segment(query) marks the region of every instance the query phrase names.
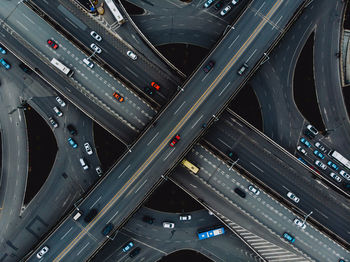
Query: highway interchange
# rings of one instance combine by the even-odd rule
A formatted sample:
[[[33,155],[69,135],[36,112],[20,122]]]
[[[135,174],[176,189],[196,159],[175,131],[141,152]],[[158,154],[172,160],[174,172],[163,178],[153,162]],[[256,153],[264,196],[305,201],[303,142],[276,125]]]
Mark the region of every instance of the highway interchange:
[[[200,66],[182,85],[183,75],[141,42],[125,36],[132,27],[122,26],[107,30],[93,18],[68,3],[47,6],[47,1],[30,1],[29,7],[37,6],[75,37],[73,42],[68,35],[57,32],[22,2],[7,1],[7,8],[0,8],[1,22],[1,40],[6,39],[6,47],[38,73],[29,76],[14,66],[7,72],[1,69],[2,99],[8,102],[0,116],[2,136],[8,141],[17,140],[10,151],[2,150],[11,161],[3,163],[3,170],[17,163],[16,180],[11,179],[6,171],[2,171],[2,184],[7,186],[1,191],[3,248],[0,261],[37,260],[36,253],[46,244],[50,249],[42,261],[85,261],[109,240],[100,231],[111,221],[115,230],[126,223],[123,234],[136,228],[138,215],[132,215],[148,195],[167,175],[212,211],[220,199],[214,194],[205,197],[205,190],[225,191],[226,183],[217,183],[216,172],[200,161],[218,154],[217,161],[225,160],[228,148],[240,156],[236,168],[267,191],[270,203],[266,207],[264,202],[261,208],[275,207],[264,219],[254,212],[256,204],[238,199],[234,192],[229,198],[234,207],[242,209],[253,218],[250,225],[218,205],[215,215],[229,227],[235,225],[247,229],[263,243],[263,232],[271,232],[265,240],[271,242],[271,248],[284,248],[276,257],[245,241],[244,249],[251,248],[262,260],[271,261],[292,257],[298,261],[329,261],[348,256],[348,251],[339,244],[349,247],[349,230],[346,221],[350,220],[348,199],[329,177],[315,179],[315,175],[290,154],[294,154],[301,133],[290,132],[294,138],[289,138],[278,130],[272,130],[274,122],[269,117],[266,136],[228,110],[218,118],[216,114],[221,110],[231,96],[236,94],[246,81],[236,73],[244,63],[249,65],[244,76],[250,76],[251,71],[266,57],[265,51],[273,44],[304,1],[279,1],[271,2],[251,1],[234,25],[228,29],[202,65],[213,59],[216,66],[206,75]],[[27,156],[26,128],[20,105],[22,98],[46,120],[53,114],[52,109],[57,93],[68,103],[63,118],[55,117],[60,127],[53,130],[59,149],[53,169],[43,188],[29,206],[23,209],[22,202],[26,184]],[[88,141],[93,145],[92,120],[96,121],[125,144],[125,153],[100,181],[93,169],[100,164],[96,153],[89,160],[88,180],[77,160],[85,153],[82,143]],[[333,70],[339,60],[333,55],[326,69],[332,77],[338,85],[336,99],[319,102],[321,108],[332,108],[332,113],[342,116],[332,120],[327,110],[321,110],[330,133],[327,137],[317,136],[330,148],[348,141],[348,119],[344,104],[333,102],[342,97],[339,73]],[[102,53],[94,57],[95,67],[91,70],[82,63],[83,58],[92,54],[89,45],[91,41],[90,30],[95,30],[103,36]],[[325,26],[322,32],[334,30],[331,39],[318,47],[322,54],[327,47],[331,52],[337,50],[339,35],[340,19],[336,19],[329,29],[325,14],[324,21],[311,20]],[[179,248],[193,248],[201,251],[200,245],[165,248],[150,242],[142,248],[139,259],[148,257],[153,262],[159,255],[146,248],[151,246],[161,254],[167,254]],[[74,122],[80,132],[77,139],[80,148],[78,157],[66,142],[67,131],[64,127],[70,122]],[[188,151],[188,157],[200,167],[200,174],[191,178],[183,167],[176,167],[174,175],[170,172]],[[53,56],[75,69],[74,77],[69,80],[52,67],[47,65]],[[253,78],[252,83],[261,82],[270,87],[268,79],[272,74],[263,74],[272,64],[278,67],[279,60],[272,57]],[[306,232],[296,227],[292,220],[295,215],[303,217],[311,211],[313,215],[309,219],[315,226],[307,225]],[[98,210],[97,216],[90,222],[72,219],[76,208],[87,214],[92,208]],[[163,89],[152,98],[142,91],[153,79],[160,83]],[[292,246],[280,238],[284,230],[297,237]],[[341,1],[335,1],[330,15],[340,16],[343,8]],[[289,190],[303,198],[297,206],[285,196]],[[283,52],[281,47],[298,23],[303,17],[303,13],[279,44],[276,52]],[[302,132],[307,123],[298,115],[294,130]],[[61,44],[58,50],[50,49],[45,42],[49,37]],[[124,54],[129,49],[137,50],[138,60],[134,62]],[[284,219],[270,224],[273,213],[288,213]],[[174,148],[168,146],[169,142],[177,133],[182,137]],[[121,93],[126,102],[119,103],[111,95],[116,90]],[[248,181],[233,169],[226,178],[237,176],[244,179],[237,185]],[[323,90],[329,85],[324,81],[315,81],[316,88]],[[226,261],[232,254],[228,253],[221,256],[214,255],[210,258]],[[198,225],[194,220],[188,225],[194,237]],[[305,9],[316,13],[315,3],[310,3]],[[15,57],[7,54],[13,65],[21,63]],[[316,68],[315,72],[322,71],[318,80],[323,79],[325,68]],[[119,252],[115,259],[123,261],[128,258]],[[312,164],[315,159],[309,151],[306,160]],[[62,175],[62,166],[67,166],[68,179]],[[219,164],[230,171],[232,167],[224,161]],[[291,87],[292,78],[287,78],[288,83],[280,86]],[[59,207],[47,213],[55,203],[61,203]],[[199,139],[209,150],[194,143]],[[192,5],[199,9],[203,2],[198,1]],[[286,97],[285,104],[293,103],[293,99]],[[303,21],[304,26],[311,32],[311,26]],[[143,242],[138,236],[128,234],[134,239]],[[250,260],[242,255],[236,260]],[[185,184],[193,183],[197,191]],[[116,233],[116,244],[126,240],[120,240]],[[13,212],[21,214],[13,220]],[[295,67],[295,58],[288,69]],[[210,127],[203,132],[203,123]],[[72,21],[80,28],[69,26]],[[338,235],[335,243],[330,236]],[[208,246],[210,256],[214,246]],[[71,21],[60,18],[66,15]],[[122,32],[115,36],[113,30]],[[276,114],[275,119],[283,119]]]

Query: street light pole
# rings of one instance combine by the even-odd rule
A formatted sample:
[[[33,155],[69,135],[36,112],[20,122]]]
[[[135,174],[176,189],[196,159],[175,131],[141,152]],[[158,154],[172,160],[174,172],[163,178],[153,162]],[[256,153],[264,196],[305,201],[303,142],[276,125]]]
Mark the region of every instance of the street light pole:
[[[304,225],[305,224],[307,219],[313,212],[312,210],[308,215],[306,215],[303,221],[302,225]]]

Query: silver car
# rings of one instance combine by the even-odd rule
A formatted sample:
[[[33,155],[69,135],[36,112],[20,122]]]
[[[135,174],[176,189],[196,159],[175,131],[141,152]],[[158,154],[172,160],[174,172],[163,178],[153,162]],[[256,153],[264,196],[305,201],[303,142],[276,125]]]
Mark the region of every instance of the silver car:
[[[58,96],[57,95],[56,100],[59,104],[61,107],[65,107],[66,105],[66,103]]]
[[[221,16],[225,16],[231,9],[231,6],[229,5],[225,7],[220,13]]]
[[[90,46],[90,48],[94,50],[96,53],[100,54],[102,52],[101,48],[96,45],[97,44],[92,43]]]
[[[127,51],[127,55],[133,60],[136,60],[137,59],[137,55],[131,51],[129,51],[131,50]]]
[[[38,255],[36,255],[38,259],[40,259],[49,251],[49,247],[48,246],[44,246],[37,254]]]
[[[103,38],[94,31],[91,31],[90,34],[94,39],[100,42],[102,39]]]
[[[316,160],[315,163],[316,165],[324,170],[326,170],[327,166],[325,164],[318,160]]]
[[[332,172],[331,171],[330,175],[332,178],[338,182],[341,182],[342,180],[339,176]]]
[[[300,220],[297,218],[296,217],[293,221],[295,225],[296,225],[302,229],[305,229],[306,228],[306,224],[305,224]]]
[[[287,196],[296,203],[297,203],[301,200],[291,192],[289,192],[288,191]]]
[[[91,147],[87,141],[85,144],[84,142],[84,147],[88,155],[92,155],[93,153],[92,149],[91,148]]]
[[[342,170],[338,173],[345,178],[345,179],[350,181],[350,175],[348,174],[343,170]]]

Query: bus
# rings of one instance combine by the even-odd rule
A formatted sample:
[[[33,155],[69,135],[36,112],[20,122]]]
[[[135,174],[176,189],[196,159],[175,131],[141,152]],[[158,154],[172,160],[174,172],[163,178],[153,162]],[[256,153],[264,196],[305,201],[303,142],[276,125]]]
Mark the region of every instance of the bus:
[[[199,240],[201,240],[209,238],[216,236],[221,235],[225,233],[224,227],[219,227],[205,231],[201,231],[197,233]]]
[[[350,169],[350,161],[341,155],[341,154],[334,150],[333,150],[329,152],[329,155],[340,163],[346,167]]]
[[[66,75],[70,77],[73,75],[74,71],[67,67],[62,63],[56,59],[54,58],[52,58],[51,63],[52,64],[58,69]]]
[[[181,163],[184,167],[185,167],[191,172],[195,174],[197,174],[199,172],[199,168],[187,160],[185,159],[183,159]]]
[[[113,15],[116,19],[119,24],[122,25],[125,21],[125,20],[117,8],[113,1],[114,0],[105,0],[105,2],[109,8]]]

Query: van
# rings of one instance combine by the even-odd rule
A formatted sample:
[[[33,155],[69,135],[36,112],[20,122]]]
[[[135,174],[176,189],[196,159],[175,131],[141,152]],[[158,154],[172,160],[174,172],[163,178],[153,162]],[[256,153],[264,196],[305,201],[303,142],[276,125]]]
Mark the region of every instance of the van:
[[[88,59],[84,58],[83,60],[84,64],[86,64],[89,68],[93,68],[94,66],[93,62],[89,61]]]
[[[85,171],[86,170],[88,169],[88,166],[83,158],[80,158],[79,160],[81,165]]]
[[[246,193],[242,190],[239,188],[235,188],[234,190],[236,194],[238,194],[240,197],[245,198],[246,197]]]
[[[237,72],[238,75],[243,75],[243,74],[248,67],[248,66],[245,62]]]
[[[77,221],[83,214],[83,212],[78,210],[73,217],[73,220]]]

